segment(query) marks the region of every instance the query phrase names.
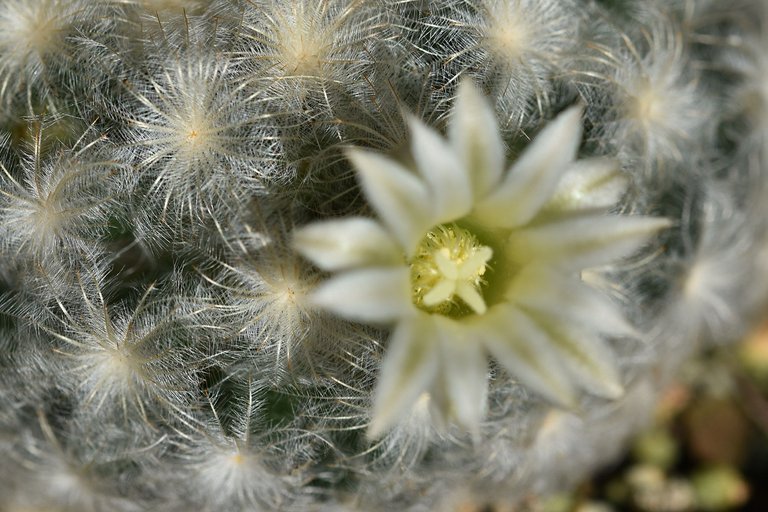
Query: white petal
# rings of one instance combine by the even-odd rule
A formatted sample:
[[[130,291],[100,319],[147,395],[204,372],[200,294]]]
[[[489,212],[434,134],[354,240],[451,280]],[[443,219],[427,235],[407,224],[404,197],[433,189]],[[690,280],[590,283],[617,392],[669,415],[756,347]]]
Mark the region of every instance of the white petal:
[[[510,237],[507,252],[513,262],[520,264],[538,260],[556,262],[565,268],[580,269],[605,264],[628,255],[637,249],[658,231],[671,225],[669,220],[661,218],[593,215],[571,218],[536,227],[513,232]]]
[[[616,204],[625,192],[628,185],[628,179],[618,170],[618,163],[613,159],[601,157],[597,157],[575,161],[564,174],[551,198],[543,209],[556,212],[592,209],[606,209]]]
[[[316,305],[351,320],[367,322],[384,322],[394,320],[412,314],[414,310],[411,298],[410,283],[410,270],[404,266],[394,268],[372,268],[348,271],[333,277],[318,287],[309,298]]]
[[[498,188],[476,206],[475,215],[480,221],[488,225],[510,228],[523,225],[532,219],[550,198],[568,165],[574,159],[581,137],[581,107],[571,107],[546,126],[513,165]]]
[[[556,269],[537,264],[533,264],[525,267],[517,274],[506,296],[522,308],[541,312],[555,318],[588,326],[600,332],[617,336],[635,336],[636,332],[627,322],[618,307],[603,294],[576,278]]]
[[[440,343],[439,348],[442,364],[440,371],[441,383],[445,389],[450,409],[448,416],[452,417],[459,424],[471,432],[476,433],[487,409],[487,360],[483,347],[474,339],[468,339],[469,334],[463,331],[459,323],[445,320],[439,328]]]
[[[495,114],[488,101],[470,80],[463,80],[459,85],[453,109],[453,117],[449,126],[449,139],[459,158],[461,164],[468,172],[472,185],[473,194],[476,199],[484,198],[501,180],[505,159],[505,149],[500,134]]]
[[[404,256],[403,252],[389,234],[376,222],[370,219],[358,217],[348,219],[323,221],[311,224],[296,230],[293,241],[297,250],[323,270],[334,271],[364,265],[393,265],[402,264]]]
[[[612,349],[608,345],[599,335],[569,326],[565,326],[558,322],[556,317],[541,318],[541,324],[549,334],[549,339],[559,358],[575,381],[588,392],[605,398],[614,399],[621,397],[624,392],[618,373],[617,367]]]
[[[427,315],[420,315],[411,319],[400,322],[395,329],[390,339],[377,384],[374,398],[373,415],[368,431],[368,438],[377,438],[407,413],[420,396],[433,382],[437,374],[439,358],[436,352],[436,336],[432,323]]]
[[[428,229],[437,223],[433,214],[426,185],[416,176],[395,161],[378,154],[358,149],[352,149],[347,152],[348,157],[352,162],[356,169],[366,196],[386,226],[397,238],[407,255],[411,255]]]
[[[413,155],[420,173],[426,180],[433,196],[430,200],[434,206],[437,224],[452,221],[464,216],[469,212],[472,206],[472,193],[467,172],[452,149],[440,135],[415,117],[409,117],[409,125],[412,139],[411,146]]]
[[[482,317],[482,322],[477,322],[478,333],[487,349],[499,362],[525,385],[552,401],[570,408],[576,403],[571,385],[564,372],[561,364],[555,356],[548,342],[547,335],[527,316],[515,308],[508,305],[494,307]]]

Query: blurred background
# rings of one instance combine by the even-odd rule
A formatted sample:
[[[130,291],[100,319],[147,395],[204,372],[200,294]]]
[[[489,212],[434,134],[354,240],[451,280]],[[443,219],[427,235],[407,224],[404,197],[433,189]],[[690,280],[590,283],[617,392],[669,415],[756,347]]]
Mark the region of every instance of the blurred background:
[[[532,500],[520,508],[497,504],[480,506],[468,504],[459,508],[460,512],[720,512],[734,511],[768,512],[768,314],[766,319],[739,344],[709,349],[684,365],[675,381],[667,390],[656,411],[654,423],[634,440],[624,457],[578,487],[573,493]]]

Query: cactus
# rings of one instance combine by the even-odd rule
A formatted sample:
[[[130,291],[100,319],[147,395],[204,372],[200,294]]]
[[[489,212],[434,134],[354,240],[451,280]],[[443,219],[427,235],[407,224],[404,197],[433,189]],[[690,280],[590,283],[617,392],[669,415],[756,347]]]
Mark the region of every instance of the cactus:
[[[1,0],[0,10],[0,285],[0,484],[3,510],[109,511],[178,510],[448,510],[465,501],[514,503],[567,488],[622,451],[629,436],[648,422],[656,397],[683,360],[703,346],[733,342],[747,331],[768,300],[768,210],[765,205],[768,132],[768,9],[760,0],[721,4],[706,0]]]

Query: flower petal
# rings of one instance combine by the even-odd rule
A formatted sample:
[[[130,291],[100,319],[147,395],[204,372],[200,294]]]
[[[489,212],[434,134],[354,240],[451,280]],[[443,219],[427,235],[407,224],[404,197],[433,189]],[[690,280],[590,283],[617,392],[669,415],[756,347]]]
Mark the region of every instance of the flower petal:
[[[500,363],[523,383],[553,402],[572,408],[576,402],[572,388],[560,363],[551,350],[547,335],[527,316],[510,305],[496,306],[483,316],[483,321],[476,323],[479,337],[490,352]]]
[[[481,345],[475,339],[467,339],[472,336],[457,322],[440,317],[438,324],[440,358],[443,364],[440,370],[441,384],[445,388],[449,415],[459,424],[471,432],[477,432],[481,421],[485,415],[487,407],[487,389],[488,371],[487,358]]]
[[[498,188],[476,206],[475,215],[479,221],[492,226],[511,228],[523,225],[532,219],[553,194],[562,175],[574,158],[581,139],[581,120],[582,108],[577,106],[567,110],[546,126],[512,166]]]
[[[539,323],[548,332],[551,345],[555,350],[559,359],[564,365],[573,379],[584,389],[592,394],[611,399],[620,398],[624,392],[619,376],[613,352],[603,338],[593,332],[589,332],[570,326],[565,326],[554,317],[542,317]]]
[[[581,269],[605,264],[630,254],[644,243],[656,232],[671,225],[669,220],[662,218],[635,216],[631,217],[619,216],[587,215],[555,222],[532,228],[515,231],[510,235],[507,251],[512,261],[518,264],[525,264],[535,260],[555,262],[568,269]]]
[[[317,222],[303,227],[295,231],[293,241],[297,250],[323,270],[334,271],[364,265],[397,265],[403,263],[403,252],[389,234],[374,220],[361,217],[353,217],[348,219]]]
[[[550,317],[591,327],[597,331],[616,336],[635,336],[636,332],[628,323],[617,306],[603,294],[581,281],[556,269],[537,264],[525,266],[516,276],[506,295],[508,299],[517,304],[522,308],[546,314]]]
[[[453,150],[439,134],[415,117],[409,117],[409,126],[412,138],[411,145],[412,153],[420,173],[428,183],[432,195],[430,199],[435,209],[436,223],[450,222],[464,216],[472,209],[472,194],[469,178],[467,171],[461,164]]]
[[[453,108],[453,115],[449,128],[449,139],[459,158],[459,161],[470,177],[473,194],[476,199],[484,198],[500,182],[505,161],[505,149],[500,134],[495,114],[488,101],[471,81],[466,79],[459,84]]]
[[[401,244],[407,255],[411,255],[427,230],[436,223],[426,185],[415,175],[396,162],[379,154],[359,149],[351,149],[346,154],[356,168],[364,193],[384,223]]]
[[[332,278],[320,285],[310,296],[311,301],[316,305],[351,320],[366,322],[385,322],[395,320],[411,313],[415,310],[410,297],[410,270],[406,267],[396,267],[394,268],[374,268],[348,271]]]
[[[618,162],[613,159],[601,157],[597,157],[575,161],[563,175],[551,198],[542,209],[549,211],[556,212],[593,209],[607,209],[617,203],[628,187],[628,179],[618,170]]]
[[[403,416],[435,379],[438,369],[439,359],[436,354],[437,340],[430,317],[426,315],[420,315],[399,323],[392,334],[382,366],[375,392],[372,418],[367,434],[369,438],[374,439],[379,437]]]

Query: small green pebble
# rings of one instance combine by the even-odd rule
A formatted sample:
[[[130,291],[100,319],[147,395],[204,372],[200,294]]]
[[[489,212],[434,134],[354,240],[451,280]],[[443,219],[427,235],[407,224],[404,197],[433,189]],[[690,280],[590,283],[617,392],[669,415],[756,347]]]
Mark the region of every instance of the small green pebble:
[[[732,509],[742,504],[747,500],[749,493],[748,485],[736,470],[728,466],[718,466],[698,471],[692,478],[698,509],[705,511],[722,511]]]
[[[663,470],[667,470],[673,466],[677,460],[679,449],[677,443],[668,430],[657,427],[646,432],[638,437],[635,442],[633,448],[633,454],[639,463],[653,466]]]

